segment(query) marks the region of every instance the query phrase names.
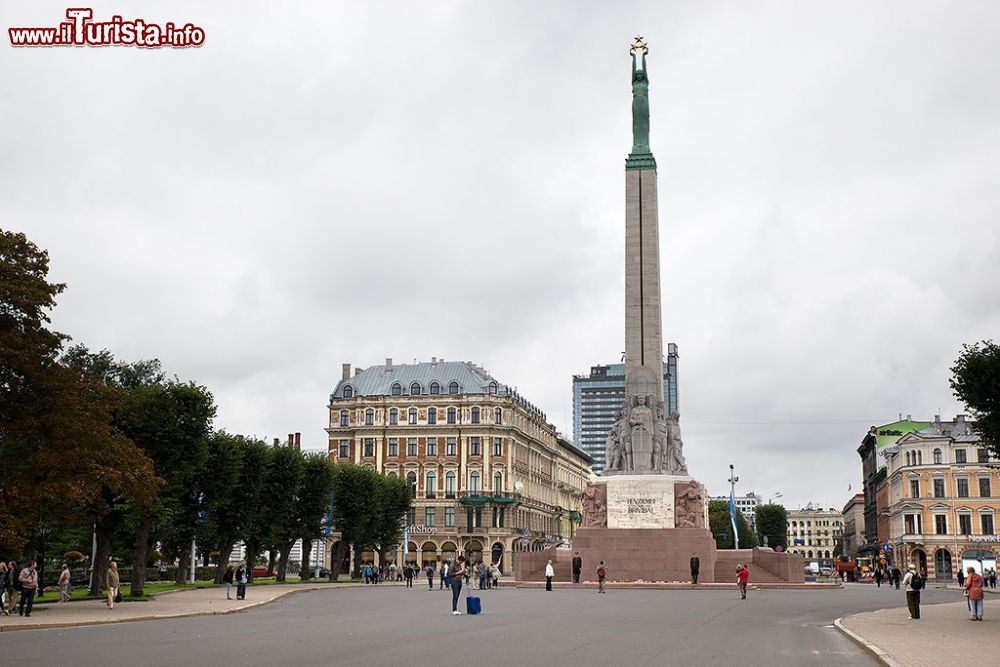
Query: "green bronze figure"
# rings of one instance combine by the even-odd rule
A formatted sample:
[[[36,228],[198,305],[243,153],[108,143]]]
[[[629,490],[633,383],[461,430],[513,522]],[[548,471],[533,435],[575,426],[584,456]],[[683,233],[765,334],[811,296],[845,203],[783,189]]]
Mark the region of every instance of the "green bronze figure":
[[[633,127],[633,143],[632,154],[651,154],[649,143],[649,109],[648,92],[649,82],[647,73],[646,56],[648,49],[637,37],[637,43],[629,50],[632,57],[632,78],[633,100],[632,105]],[[642,51],[642,64],[641,69],[637,69],[636,53],[637,49]]]

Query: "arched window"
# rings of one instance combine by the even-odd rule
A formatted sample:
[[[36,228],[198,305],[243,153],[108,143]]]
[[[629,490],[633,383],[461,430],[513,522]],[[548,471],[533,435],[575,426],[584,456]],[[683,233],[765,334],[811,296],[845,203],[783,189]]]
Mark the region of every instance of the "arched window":
[[[409,419],[408,422],[409,424],[413,425],[417,424],[417,408],[410,408],[408,414]]]
[[[430,395],[440,395],[440,387],[439,383],[435,381],[430,384],[429,391]]]
[[[906,465],[908,466],[912,465],[911,460],[911,452],[907,451],[905,454],[906,461]]]
[[[812,550],[809,550],[808,553],[808,557],[811,558],[813,557],[813,553]]]
[[[402,396],[402,386],[397,382],[392,384],[391,391],[391,396]]]
[[[828,550],[827,549],[824,553],[826,558],[830,558],[830,551]]]
[[[480,407],[473,407],[471,410],[471,423],[476,424],[480,423]]]
[[[343,398],[352,398],[354,394],[353,386],[349,385],[345,385],[343,392]]]
[[[922,451],[918,450],[917,453],[917,465],[922,465]]]
[[[428,472],[426,476],[426,480],[425,489],[427,498],[434,498],[436,489],[436,472]]]
[[[501,495],[503,487],[503,477],[502,473],[498,471],[494,473],[493,480],[493,494],[497,496]]]
[[[459,392],[459,385],[456,381],[452,381],[449,385],[449,394],[453,395],[457,395]]]
[[[374,410],[369,408],[365,412],[365,424],[371,426],[374,422]]]
[[[391,408],[389,411],[389,425],[398,425],[398,408]]]
[[[349,426],[349,412],[346,410],[340,410],[340,426],[345,427]]]
[[[419,383],[415,382],[410,385],[410,394],[413,396],[419,396],[421,393],[421,388]]]
[[[406,479],[410,483],[414,497],[416,496],[417,488],[417,477],[415,471],[411,471],[407,473]]]
[[[936,448],[933,452],[933,460],[935,464],[942,464],[942,451]]]
[[[502,422],[502,408],[498,407],[496,407],[494,413],[495,411],[495,424],[501,424]]]
[[[456,424],[456,419],[457,413],[456,408],[450,406],[447,410],[447,424]]]
[[[491,382],[489,385],[488,390],[490,394],[494,394],[494,395],[498,393],[498,386],[496,382]]]
[[[427,420],[428,424],[436,424],[437,412],[436,408],[432,407],[428,409],[428,415]]]
[[[389,472],[387,476],[387,477],[392,478],[397,478],[397,474],[394,472]]]
[[[477,470],[470,473],[470,492],[475,494],[480,491],[480,474]]]
[[[455,493],[456,475],[453,471],[446,472],[445,481],[445,492],[447,498],[455,498]]]

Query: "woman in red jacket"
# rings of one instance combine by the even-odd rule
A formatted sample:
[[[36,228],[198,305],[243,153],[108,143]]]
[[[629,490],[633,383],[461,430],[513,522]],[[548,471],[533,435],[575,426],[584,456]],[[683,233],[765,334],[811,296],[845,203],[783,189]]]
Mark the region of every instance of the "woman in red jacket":
[[[983,589],[984,581],[982,576],[976,572],[970,565],[964,586],[967,597],[970,614],[969,620],[976,621],[983,621]]]
[[[746,599],[747,585],[750,577],[750,573],[746,565],[740,564],[738,570],[737,575],[739,588],[741,593],[741,599]]]

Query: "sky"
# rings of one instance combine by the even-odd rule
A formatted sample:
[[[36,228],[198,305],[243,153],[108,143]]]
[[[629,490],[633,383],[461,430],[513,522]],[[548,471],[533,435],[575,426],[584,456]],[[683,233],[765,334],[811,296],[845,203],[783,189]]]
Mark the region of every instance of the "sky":
[[[640,32],[649,44],[651,145],[658,163],[664,340],[679,345],[681,421],[689,470],[715,494],[728,492],[729,463],[736,465],[737,488],[796,507],[809,502],[839,509],[862,485],[857,446],[869,425],[960,413],[947,381],[961,346],[1000,333],[1000,39],[1000,4],[993,2],[381,2],[112,2],[93,7],[96,17],[196,24],[206,32],[200,49],[11,48],[5,28],[58,25],[67,4],[0,0],[5,39],[0,51],[0,228],[22,232],[51,255],[50,279],[68,284],[53,313],[53,328],[126,360],[160,358],[167,373],[208,386],[219,404],[216,428],[269,438],[300,431],[305,449],[326,449],[327,402],[346,362],[359,366],[437,358],[474,361],[541,408],[561,431],[572,433],[571,376],[619,359],[624,345],[624,160],[631,146],[629,42]]]

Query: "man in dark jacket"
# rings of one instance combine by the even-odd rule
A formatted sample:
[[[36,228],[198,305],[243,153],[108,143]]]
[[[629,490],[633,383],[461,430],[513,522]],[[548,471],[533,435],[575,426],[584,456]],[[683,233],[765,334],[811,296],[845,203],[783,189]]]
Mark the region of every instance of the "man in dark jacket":
[[[582,568],[582,559],[579,554],[579,552],[576,552],[574,557],[572,560],[572,564],[573,582],[579,585]]]
[[[690,559],[690,568],[692,580],[693,585],[698,583],[698,577],[700,569],[700,561],[698,557],[694,552]]]

